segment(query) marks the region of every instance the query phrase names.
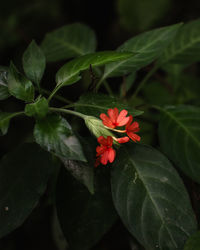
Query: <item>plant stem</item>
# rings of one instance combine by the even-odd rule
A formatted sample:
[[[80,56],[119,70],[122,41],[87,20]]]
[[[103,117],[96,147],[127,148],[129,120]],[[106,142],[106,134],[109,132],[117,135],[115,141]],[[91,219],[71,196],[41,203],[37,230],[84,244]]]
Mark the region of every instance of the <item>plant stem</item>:
[[[133,99],[136,97],[139,92],[144,86],[145,84],[149,79],[156,71],[158,68],[158,67],[156,64],[146,75],[142,81],[140,82],[133,95],[132,96]]]
[[[68,104],[73,102],[59,95],[55,95],[54,98],[64,103],[67,103]],[[41,93],[43,93],[49,95],[51,94],[51,92],[45,89],[41,88],[40,89]]]
[[[104,80],[104,75],[102,75],[102,76],[98,82],[96,86],[96,87],[97,93],[99,89],[101,85],[101,84]]]
[[[86,115],[83,114],[78,112],[66,109],[60,108],[58,108],[50,107],[49,110],[62,113],[71,114],[79,117],[83,119],[85,119]]]

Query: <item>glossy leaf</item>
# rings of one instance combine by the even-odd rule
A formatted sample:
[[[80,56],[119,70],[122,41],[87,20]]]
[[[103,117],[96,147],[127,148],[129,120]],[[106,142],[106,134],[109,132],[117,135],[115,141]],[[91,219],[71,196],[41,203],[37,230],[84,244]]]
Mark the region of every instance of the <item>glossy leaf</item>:
[[[25,107],[25,112],[27,116],[33,116],[38,118],[42,118],[45,117],[48,111],[48,100],[47,102],[46,98],[43,97],[37,100],[36,101],[36,102],[29,104],[28,103]]]
[[[97,169],[96,173],[97,173],[95,180],[95,194],[91,195],[86,188],[80,183],[73,178],[65,169],[61,169],[61,172],[58,179],[57,190],[57,201],[56,205],[58,217],[62,230],[64,234],[71,250],[88,250],[97,243],[108,230],[109,230],[116,220],[117,216],[115,210],[113,206],[111,194],[110,189],[109,177],[107,169]]]
[[[159,136],[160,144],[162,149],[166,154],[183,172],[194,180],[200,183],[200,153],[199,155],[200,147],[200,108],[191,106],[173,106],[162,110],[162,115],[159,124]]]
[[[75,110],[79,112],[88,115],[99,117],[101,113],[107,113],[107,111],[108,109],[117,107],[119,110],[120,111],[123,109],[125,109],[130,113],[128,114],[133,116],[134,117],[143,114],[143,111],[137,110],[127,105],[122,103],[121,101],[116,98],[112,97],[102,94],[86,93],[80,97],[79,101],[75,103]]]
[[[79,57],[67,63],[59,69],[59,70],[56,75],[56,79],[57,85],[66,85],[74,83],[75,81],[71,82],[71,79],[79,75],[81,71],[88,69],[91,65],[92,67],[99,66],[115,61],[122,61],[133,56],[133,53],[127,52],[103,51],[105,52],[99,52]]]
[[[167,62],[186,64],[188,64],[199,61],[200,59],[200,31],[199,33],[200,25],[200,19],[197,19],[197,20],[187,23],[182,26],[177,33],[176,37],[170,45],[164,52],[158,63],[159,64],[163,64]]]
[[[44,193],[49,175],[52,171],[54,165],[51,158],[51,155],[44,151],[38,146],[35,144],[24,144],[24,145],[15,150],[15,151],[8,154],[1,160],[0,165],[0,212],[1,210],[0,217],[1,224],[0,231],[0,237],[2,237],[9,233],[21,225],[29,215],[36,206],[41,195]]]
[[[160,56],[163,51],[169,44],[175,36],[178,30],[182,24],[177,24],[157,29],[143,33],[130,39],[118,48],[118,51],[128,51],[133,52],[138,54],[125,60],[118,62],[113,63],[106,65],[104,74],[103,78],[118,76],[121,76],[137,70],[147,65],[153,61]]]
[[[42,146],[45,149],[50,152],[54,153],[58,156],[66,159],[73,160],[86,161],[80,144],[77,138],[73,133],[71,127],[65,119],[58,115],[54,114],[49,114],[43,119],[38,120],[36,123],[34,130],[34,134],[36,142]]]
[[[10,94],[19,99],[25,101],[29,102],[33,101],[34,97],[34,88],[31,81],[26,78],[19,72],[18,71],[12,62],[11,62],[9,70],[8,79],[8,87]]]
[[[0,135],[5,135],[7,133],[9,126],[9,125],[11,118],[12,118],[18,115],[24,113],[22,112],[9,113],[7,112],[0,112]]]
[[[32,41],[26,50],[23,55],[23,67],[27,77],[39,86],[39,84],[41,80],[45,69],[46,61],[43,51],[40,48],[36,43],[35,41]]]
[[[8,76],[8,69],[4,67],[0,67],[0,100],[3,100],[7,99],[10,95],[9,91],[8,90],[7,80]]]
[[[199,250],[200,248],[200,231],[197,232],[188,239],[184,247],[184,250]]]
[[[50,62],[62,60],[94,52],[96,48],[96,38],[94,33],[93,30],[86,26],[82,24],[78,23],[74,23],[74,24],[64,26],[52,32],[46,34],[45,38],[42,42],[41,46],[46,56],[48,62]]]
[[[115,206],[124,224],[131,234],[148,250],[171,250],[182,249],[186,240],[196,229],[196,222],[194,214],[191,207],[190,200],[183,183],[176,171],[166,157],[156,150],[148,146],[137,144],[130,145],[121,147],[113,166],[111,174],[111,182],[113,198]]]

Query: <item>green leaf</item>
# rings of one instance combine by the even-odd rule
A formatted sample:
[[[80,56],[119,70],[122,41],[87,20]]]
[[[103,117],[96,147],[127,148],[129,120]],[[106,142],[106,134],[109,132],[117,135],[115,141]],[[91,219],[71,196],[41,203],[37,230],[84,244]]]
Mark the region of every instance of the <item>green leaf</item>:
[[[199,250],[200,248],[200,231],[197,232],[188,239],[184,247],[184,250]]]
[[[162,110],[162,115],[159,124],[159,136],[160,144],[162,149],[166,154],[183,172],[194,180],[200,183],[200,128],[200,108],[191,106],[172,106]]]
[[[32,81],[37,84],[38,88],[43,75],[45,69],[46,61],[45,57],[42,50],[40,48],[36,43],[35,41],[32,41],[26,50],[23,55],[23,67],[27,77]]]
[[[136,79],[136,72],[134,72],[128,75],[129,76],[124,77],[123,81],[120,87],[120,96],[121,98],[126,96],[127,92],[130,90],[134,83]]]
[[[61,169],[60,175],[59,175],[56,193],[57,193],[57,201],[56,205],[58,217],[62,230],[69,244],[70,249],[75,250],[88,250],[97,243],[108,230],[109,230],[116,220],[117,216],[112,202],[111,191],[110,193],[109,173],[107,169],[97,169],[96,173],[97,173],[95,180],[95,194],[91,195],[85,187],[80,183],[73,178],[65,169]]]
[[[32,116],[39,118],[41,118],[45,117],[48,111],[48,100],[47,102],[46,98],[42,97],[40,100],[40,98],[33,103],[29,104],[28,103],[25,107],[25,113],[26,115],[31,117]]]
[[[159,60],[158,64],[160,65],[168,62],[185,64],[184,63],[188,64],[196,62],[200,60],[200,31],[199,33],[200,27],[200,19],[195,20],[183,25],[179,30],[175,38],[168,48],[165,50],[162,56]]]
[[[34,88],[31,81],[30,81],[26,78],[20,73],[18,71],[12,62],[11,62],[9,70],[8,79],[8,88],[11,95],[12,95],[18,99],[29,102],[33,101],[34,97]]]
[[[41,46],[46,56],[48,62],[58,61],[61,60],[68,59],[72,57],[80,56],[86,54],[94,52],[96,48],[96,40],[95,33],[87,26],[79,23],[75,23],[73,24],[64,26],[54,31],[47,34],[42,42]]]
[[[122,109],[126,109],[129,113],[129,115],[131,115],[134,117],[143,114],[143,111],[137,110],[125,104],[124,104],[119,100],[117,98],[111,97],[107,95],[102,94],[86,93],[81,96],[78,102],[75,103],[75,110],[81,113],[88,115],[99,117],[101,113],[107,113],[108,109],[117,107],[120,112]]]
[[[80,57],[73,60],[67,63],[59,69],[59,70],[56,75],[56,79],[57,85],[63,85],[61,86],[72,84],[71,79],[79,75],[81,71],[88,69],[91,65],[92,67],[99,66],[115,61],[122,61],[133,56],[133,53],[127,52],[103,51],[105,52],[98,52]]]
[[[137,70],[147,65],[153,61],[160,56],[163,51],[169,44],[175,36],[182,23],[168,26],[143,33],[126,41],[123,45],[118,48],[118,51],[128,51],[133,52],[138,54],[125,60],[118,62],[113,63],[106,65],[104,74],[103,78],[118,76],[124,75]]]
[[[162,17],[168,12],[170,5],[171,0],[150,0],[152,1],[146,0],[133,0],[135,1],[129,0],[118,0],[117,3],[117,8],[119,15],[121,25],[126,29],[133,32],[137,31],[141,31],[149,29],[154,25],[159,22]]]
[[[15,151],[8,154],[1,160],[0,165],[0,212],[1,210],[0,217],[1,224],[0,231],[0,237],[4,236],[20,226],[29,215],[37,204],[40,197],[45,191],[48,178],[54,166],[50,155],[35,144],[24,144],[24,145],[15,150]]]
[[[83,147],[84,155],[86,156],[87,162],[83,162],[79,161],[69,160],[62,158],[61,159],[65,167],[72,175],[75,178],[80,182],[87,187],[88,191],[92,194],[94,194],[94,167],[95,153],[96,141],[92,140],[90,139],[92,138],[80,138],[80,135],[79,138]]]
[[[45,149],[50,152],[54,153],[58,156],[66,159],[73,160],[86,161],[80,144],[78,140],[74,134],[70,126],[66,120],[60,116],[55,114],[49,114],[43,119],[37,121],[34,130],[34,134],[36,142],[42,146]]]
[[[10,119],[14,117],[23,113],[23,112],[8,113],[6,112],[0,112],[0,135],[5,135],[7,133],[10,121]]]
[[[148,146],[137,144],[120,147],[111,174],[111,182],[113,198],[115,206],[124,224],[131,234],[148,250],[168,250],[183,249],[185,240],[195,231],[197,226],[188,195],[181,179],[166,157],[156,150]]]
[[[7,79],[8,81],[8,72],[7,68],[3,67],[0,67],[0,100],[4,100],[8,98],[10,95],[9,91],[8,90]]]

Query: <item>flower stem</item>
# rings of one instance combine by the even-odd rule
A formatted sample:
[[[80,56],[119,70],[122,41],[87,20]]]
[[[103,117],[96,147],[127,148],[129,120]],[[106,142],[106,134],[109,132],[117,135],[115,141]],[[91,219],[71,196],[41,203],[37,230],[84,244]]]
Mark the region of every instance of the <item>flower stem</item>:
[[[142,81],[140,82],[133,95],[132,96],[133,99],[136,97],[139,92],[144,86],[145,84],[153,74],[157,71],[158,67],[158,65],[155,65],[146,75]]]
[[[60,108],[58,108],[50,107],[49,110],[52,111],[63,113],[70,114],[77,116],[83,119],[87,118],[85,117],[87,116],[83,114],[78,112],[66,109]]]

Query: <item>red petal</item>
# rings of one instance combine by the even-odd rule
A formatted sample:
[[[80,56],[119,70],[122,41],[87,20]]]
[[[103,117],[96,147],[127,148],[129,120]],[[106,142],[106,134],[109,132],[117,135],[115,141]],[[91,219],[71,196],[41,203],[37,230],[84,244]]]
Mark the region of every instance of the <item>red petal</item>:
[[[129,121],[129,117],[124,117],[124,118],[120,123],[119,121],[118,126],[122,126],[126,125]]]
[[[122,110],[119,114],[118,118],[117,119],[117,123],[121,123],[124,119],[128,113],[126,110]],[[127,122],[128,122],[128,121],[127,120]]]
[[[96,153],[97,151],[96,156],[102,155],[100,154],[104,154],[102,153],[104,152],[106,148],[103,146],[97,146],[96,149]]]
[[[140,141],[141,137],[136,134],[135,134],[132,132],[127,132],[128,135],[134,142],[139,141]]]
[[[129,141],[129,137],[125,136],[126,137],[118,138],[116,139],[118,143],[125,143]]]
[[[116,154],[115,150],[112,148],[111,147],[108,151],[108,159],[111,164],[114,160],[116,155]]]
[[[98,157],[95,161],[94,167],[95,166],[96,167],[100,165],[100,157]]]
[[[101,137],[97,137],[99,138],[97,139],[99,143],[103,145],[107,145],[107,141],[103,136],[99,136]]]
[[[111,147],[113,143],[113,140],[111,136],[107,136],[107,146]]]
[[[111,121],[113,122],[111,123],[116,123],[119,112],[117,108],[113,108],[115,109],[108,109],[107,113],[108,113],[109,116]]]
[[[134,132],[138,132],[140,130],[139,125],[139,123],[138,122],[134,122],[129,126],[128,130]]]
[[[127,122],[125,129],[126,128],[127,131],[133,119],[132,115],[130,115],[129,118],[128,124]]]
[[[100,160],[103,165],[106,165],[108,161],[108,152],[109,154],[108,150],[104,152],[101,157],[101,160]]]
[[[101,118],[104,125],[111,128],[115,128],[115,127],[109,117],[103,113],[101,115],[100,113],[100,118]]]

